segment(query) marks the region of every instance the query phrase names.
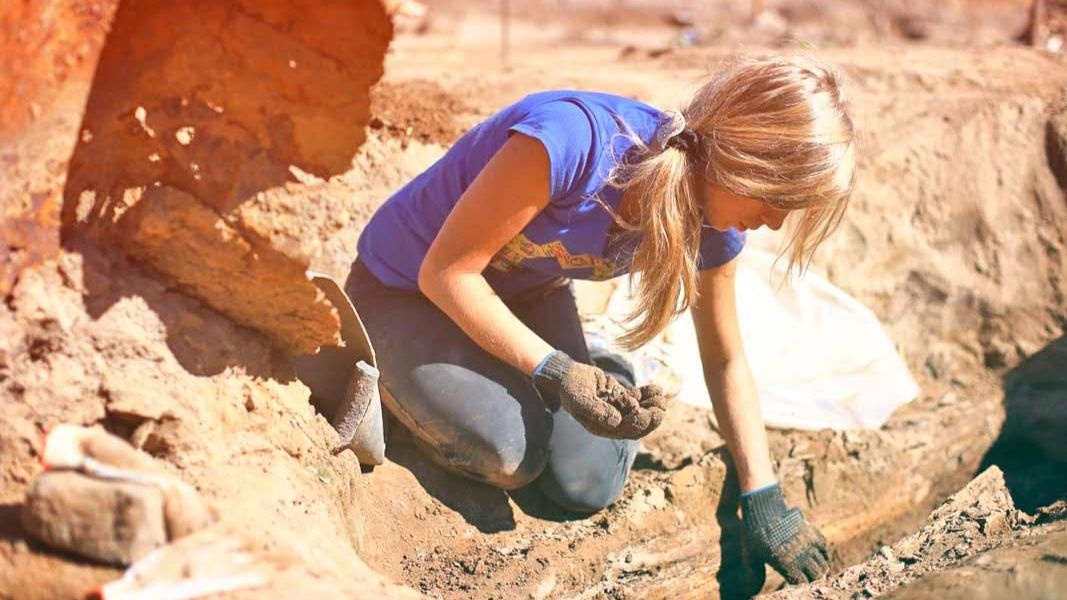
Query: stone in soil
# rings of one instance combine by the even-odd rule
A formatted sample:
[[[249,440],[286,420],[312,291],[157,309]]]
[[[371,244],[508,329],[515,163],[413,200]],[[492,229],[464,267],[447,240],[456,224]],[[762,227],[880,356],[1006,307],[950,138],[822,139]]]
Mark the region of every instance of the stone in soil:
[[[22,512],[22,525],[27,533],[47,545],[98,561],[112,564],[127,565],[167,542],[163,495],[158,489],[148,486],[112,481],[102,481],[74,472],[44,472],[30,484]]]

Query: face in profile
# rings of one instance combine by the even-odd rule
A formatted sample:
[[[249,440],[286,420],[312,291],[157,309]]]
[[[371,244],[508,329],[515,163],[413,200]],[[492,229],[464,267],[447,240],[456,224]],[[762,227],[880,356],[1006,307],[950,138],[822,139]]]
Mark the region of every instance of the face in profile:
[[[742,231],[755,230],[765,226],[776,231],[781,228],[790,211],[773,207],[757,199],[738,195],[717,184],[708,182],[703,185],[701,204],[702,215],[714,230],[723,231],[732,228]]]

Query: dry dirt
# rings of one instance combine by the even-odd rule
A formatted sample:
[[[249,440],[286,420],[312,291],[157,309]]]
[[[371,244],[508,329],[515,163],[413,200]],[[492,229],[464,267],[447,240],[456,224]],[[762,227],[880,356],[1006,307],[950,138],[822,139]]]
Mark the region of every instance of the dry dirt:
[[[238,323],[259,329],[279,347],[294,352],[311,352],[323,343],[335,341],[338,324],[333,308],[303,274],[322,240],[344,224],[343,213],[317,180],[347,171],[370,118],[368,90],[381,76],[381,62],[393,30],[380,3],[249,1],[160,3],[133,0],[120,3],[98,65],[64,189],[63,223],[65,239],[84,237],[120,250]]]
[[[515,23],[507,69],[500,65],[492,16],[446,17],[459,25],[393,40],[378,89],[387,30],[377,29],[378,3],[211,3],[165,15],[163,5],[123,0],[89,92],[90,79],[114,3],[46,2],[57,22],[90,16],[79,55],[72,71],[24,92],[49,101],[27,120],[16,100],[0,99],[4,177],[20,183],[0,211],[0,231],[25,231],[25,220],[53,202],[43,245],[5,243],[0,337],[0,598],[72,598],[119,573],[25,541],[16,518],[27,482],[35,475],[39,433],[52,423],[101,424],[156,457],[166,469],[194,485],[221,510],[220,533],[240,533],[271,570],[270,596],[632,598],[729,596],[736,551],[736,486],[721,440],[702,411],[676,402],[663,427],[647,440],[622,499],[602,514],[580,518],[557,511],[533,493],[506,493],[451,476],[420,457],[400,430],[391,436],[388,463],[364,475],[350,452],[331,455],[334,431],[313,409],[284,349],[308,348],[335,334],[330,308],[308,290],[302,272],[308,265],[344,277],[365,219],[390,191],[430,163],[469,125],[526,92],[553,87],[580,87],[626,94],[669,108],[726,51],[722,45],[678,49],[672,28],[588,27],[585,36],[542,20]],[[949,47],[927,43],[819,49],[845,69],[863,145],[860,181],[846,223],[818,258],[818,268],[877,312],[923,386],[923,394],[879,431],[772,432],[772,451],[789,501],[805,509],[835,546],[834,577],[788,595],[945,597],[967,580],[1009,585],[1008,572],[1064,577],[1063,507],[1037,510],[1067,496],[1062,444],[1064,331],[1067,318],[1067,58],[1018,47]],[[994,461],[1003,468],[1006,486],[988,472],[931,515],[930,511]],[[378,33],[344,35],[367,45],[341,45],[338,22]],[[64,248],[57,249],[59,208],[64,201]],[[4,77],[46,72],[9,66]],[[173,42],[143,53],[156,38]]]

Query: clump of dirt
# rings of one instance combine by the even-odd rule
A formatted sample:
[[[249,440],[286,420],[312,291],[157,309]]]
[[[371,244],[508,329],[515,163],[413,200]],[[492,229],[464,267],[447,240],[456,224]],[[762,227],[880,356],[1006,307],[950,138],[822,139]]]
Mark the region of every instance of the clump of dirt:
[[[402,148],[406,148],[409,140],[416,140],[425,144],[449,145],[466,131],[472,123],[472,111],[460,96],[447,92],[438,84],[428,80],[417,79],[400,82],[382,82],[371,91],[371,109],[373,116],[369,123],[370,129],[379,131],[382,136],[399,140]]]
[[[1056,510],[1036,518],[1016,509],[1001,471],[995,467],[991,467],[936,509],[919,531],[889,546],[883,546],[873,558],[861,564],[851,567],[827,580],[806,586],[790,588],[766,597],[782,600],[808,598],[868,598],[884,595],[925,575],[954,568],[971,558],[995,548],[1017,545],[1024,539],[1049,537],[1053,544],[1067,533],[1067,523],[1061,520],[1065,515]],[[1060,582],[1067,578],[1067,566],[1052,561]],[[950,587],[976,588],[965,578]],[[1053,581],[1044,581],[1047,593],[1058,589]]]
[[[1062,526],[1050,526],[1007,542],[1001,546],[978,555],[956,567],[930,574],[916,582],[906,586],[889,596],[898,600],[996,600],[1004,598],[1053,598],[1060,594],[1067,584],[1067,555],[1063,552],[1067,544],[1067,533]]]

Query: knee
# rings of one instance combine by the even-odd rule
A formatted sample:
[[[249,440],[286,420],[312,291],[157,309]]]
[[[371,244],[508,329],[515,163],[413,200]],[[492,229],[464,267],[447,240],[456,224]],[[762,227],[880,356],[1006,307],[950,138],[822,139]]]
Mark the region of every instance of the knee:
[[[621,494],[623,481],[616,484],[603,481],[587,481],[578,483],[572,483],[558,487],[554,493],[547,494],[555,503],[571,511],[582,513],[595,513],[606,508],[615,502]]]
[[[595,513],[613,504],[620,496],[626,480],[627,473],[611,469],[604,471],[578,473],[574,472],[550,473],[546,472],[538,482],[541,490],[551,500],[562,507],[575,512],[584,513]]]
[[[518,441],[514,438],[492,437],[480,438],[476,436],[471,436],[464,439],[456,440],[439,450],[449,467],[474,479],[486,482],[496,487],[509,490],[523,487],[531,483],[541,475],[547,462],[547,445],[536,440],[524,439],[518,435]]]
[[[486,449],[486,454],[492,457],[483,473],[489,482],[497,487],[507,490],[518,489],[531,483],[544,472],[547,461],[547,450],[544,445],[539,444],[531,446],[525,446],[519,449],[509,446],[494,445]]]

